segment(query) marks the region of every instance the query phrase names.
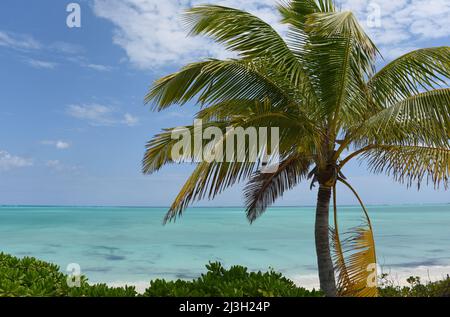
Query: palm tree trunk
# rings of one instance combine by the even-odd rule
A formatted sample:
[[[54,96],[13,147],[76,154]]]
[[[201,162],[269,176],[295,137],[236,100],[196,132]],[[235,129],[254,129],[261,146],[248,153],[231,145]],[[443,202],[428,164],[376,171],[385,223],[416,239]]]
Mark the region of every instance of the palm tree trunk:
[[[329,236],[329,209],[331,194],[331,189],[332,188],[320,185],[316,210],[315,236],[316,250],[317,255],[320,285],[321,289],[327,297],[336,297],[337,295],[333,262],[331,258]]]

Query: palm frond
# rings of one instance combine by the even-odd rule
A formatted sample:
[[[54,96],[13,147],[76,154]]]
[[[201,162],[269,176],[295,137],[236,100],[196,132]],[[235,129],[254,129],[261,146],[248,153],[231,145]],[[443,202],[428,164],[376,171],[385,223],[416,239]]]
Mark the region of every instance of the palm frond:
[[[284,70],[285,78],[289,79],[295,87],[303,92],[303,97],[315,100],[315,93],[305,70],[305,66],[303,61],[291,51],[288,45],[272,26],[255,16],[247,12],[231,8],[214,5],[202,5],[191,9],[186,12],[185,19],[188,25],[191,29],[191,35],[197,35],[204,34],[211,37],[218,42],[224,44],[227,49],[233,51],[238,52],[240,58],[249,60],[253,60],[262,58],[266,59],[270,59],[271,68],[275,68],[280,67]]]
[[[283,62],[289,62],[294,64],[297,62],[284,41],[281,37],[270,25],[259,18],[247,12],[232,8],[215,5],[201,5],[188,10],[184,17],[187,24],[191,29],[191,35],[195,35],[204,34],[210,36],[218,42],[225,44],[227,49],[238,52],[240,56],[247,59],[251,59],[263,57],[265,58],[270,57],[274,59],[276,64]]]
[[[379,52],[376,46],[361,26],[352,12],[346,11],[338,12],[316,13],[309,15],[306,21],[306,31],[311,36],[325,38],[351,38],[353,42],[354,47],[358,50],[359,58],[367,63],[365,66],[372,68],[371,63]]]
[[[313,0],[295,0],[291,1],[283,1],[277,6],[282,18],[281,22],[289,26],[286,39],[288,46],[296,56],[303,60],[303,55],[305,51],[305,46],[310,43],[310,39],[306,29],[307,29],[307,24],[306,22],[310,15],[317,13],[330,13],[336,11],[332,0],[319,1]]]
[[[331,231],[331,238],[333,246],[335,267],[337,274],[337,282],[340,296],[349,297],[374,297],[378,296],[376,265],[376,257],[375,244],[372,226],[367,210],[358,194],[348,182],[342,179],[338,179],[352,191],[358,200],[364,212],[364,220],[363,224],[350,230],[345,235],[348,237],[342,242],[338,233],[337,220],[335,223],[335,229]]]
[[[318,7],[319,5],[320,12],[334,12],[335,10],[335,5],[333,0],[316,0]],[[304,0],[293,0],[296,2],[301,2]],[[307,0],[308,3],[311,0]]]
[[[143,174],[152,174],[160,170],[164,165],[172,163],[191,162],[198,162],[202,160],[203,151],[199,151],[195,148],[195,144],[194,140],[196,129],[199,129],[195,125],[166,129],[162,132],[158,134],[147,143],[146,150],[143,161]],[[225,132],[228,122],[211,121],[203,124],[201,133],[202,132],[210,127],[218,128]],[[180,148],[175,157],[172,155],[175,147],[179,144],[180,139],[174,137],[175,134],[179,136],[184,135],[188,138],[190,147]],[[205,146],[209,142],[206,140],[202,140],[202,146]],[[185,152],[181,151],[183,150],[188,150]]]
[[[224,154],[229,148],[228,139],[234,138],[233,129],[240,130],[245,133],[253,131],[260,132],[262,128],[267,133],[268,143],[272,128],[278,128],[278,150],[281,154],[290,152],[294,143],[305,148],[314,148],[316,143],[321,141],[321,130],[306,115],[301,109],[293,105],[289,109],[289,104],[282,107],[273,106],[268,100],[262,102],[247,100],[233,100],[213,105],[200,111],[196,118],[201,120],[201,126],[195,125],[166,129],[158,134],[147,143],[143,163],[143,174],[151,174],[159,170],[166,164],[188,162],[199,162],[203,160],[204,149],[220,146]],[[231,149],[236,157],[250,158],[250,154],[255,149],[248,147],[244,149],[238,148],[238,143],[234,142],[235,148]],[[212,140],[204,137],[205,132],[211,128],[221,131],[222,137]],[[196,148],[196,134],[202,134],[201,149]],[[259,135],[258,140],[258,147],[263,146],[263,141]],[[180,147],[181,136],[187,145]],[[171,157],[175,150],[176,157]]]
[[[402,56],[388,64],[370,79],[368,83],[371,93],[375,102],[384,107],[394,104],[419,93],[424,90],[429,90],[441,86],[447,86],[446,82],[450,77],[450,46],[426,48],[413,51]]]
[[[342,120],[349,121],[348,117],[353,117],[357,114],[363,113],[367,110],[364,77],[372,73],[375,58],[378,51],[376,47],[370,39],[364,32],[351,12],[333,12],[331,13],[316,13],[309,15],[306,21],[306,29],[310,42],[305,49],[305,55],[309,62],[309,69],[315,77],[314,84],[322,102],[321,117],[327,117],[332,123],[332,132],[337,133],[337,128]]]
[[[378,296],[377,284],[372,281],[377,278],[375,270],[376,264],[375,243],[372,230],[367,224],[354,228],[348,232],[349,237],[343,243],[344,254],[347,254],[345,262],[345,268],[339,266],[338,261],[337,264],[339,295],[345,297],[374,297]],[[376,284],[373,287],[370,283]]]
[[[305,23],[306,19],[310,14],[322,12],[334,12],[335,10],[334,5],[332,0],[321,1],[313,0],[292,0],[288,1],[282,1],[278,6],[278,10],[282,17],[282,23],[286,23],[291,25],[299,30],[304,31]]]
[[[270,78],[260,71],[265,64],[261,61],[256,62],[239,60],[210,60],[202,62],[193,63],[186,66],[180,71],[157,80],[151,88],[145,98],[146,103],[153,102],[156,110],[162,110],[173,104],[183,105],[198,95],[198,103],[202,104],[215,103],[237,99],[258,100],[262,101],[268,99],[274,104],[281,104],[289,101],[290,97],[287,87],[281,87]]]
[[[181,216],[186,208],[193,202],[207,198],[212,199],[227,188],[248,178],[259,168],[259,162],[213,162],[211,163],[203,162],[198,164],[194,171],[185,183],[169,209],[163,222],[166,223],[172,221]]]
[[[282,134],[288,134],[292,132],[292,137],[298,138],[299,133],[301,135],[300,139],[309,138],[309,139],[318,138],[321,134],[321,128],[308,116],[307,112],[295,103],[290,103],[279,105],[274,105],[267,99],[262,102],[255,100],[232,100],[215,104],[203,109],[197,113],[196,118],[203,120],[210,121],[229,122],[230,126],[247,127],[252,127],[256,128],[265,127],[276,127],[280,129]]]
[[[350,129],[355,139],[362,137],[362,143],[371,144],[405,142],[422,142],[426,144],[435,144],[441,146],[448,145],[450,130],[450,88],[440,89],[414,95],[381,111],[369,118],[364,122]]]
[[[277,171],[273,173],[263,173],[259,172],[253,175],[244,190],[244,194],[246,202],[246,214],[250,222],[254,222],[257,218],[263,214],[267,208],[275,202],[278,198],[282,196],[284,192],[293,188],[303,179],[307,177],[312,162],[312,158],[301,154],[294,154],[282,162],[280,164]]]
[[[401,183],[405,183],[409,186],[416,182],[419,188],[422,182],[426,179],[427,183],[432,182],[436,188],[442,185],[448,189],[448,182],[450,175],[450,144],[445,147],[430,147],[418,145],[376,145],[376,147],[365,152],[361,158],[367,160],[370,170],[375,173],[385,173],[390,176],[393,176],[394,180]]]
[[[212,199],[227,188],[239,182],[250,178],[261,167],[262,157],[258,156],[256,160],[250,160],[252,153],[258,152],[261,156],[261,140],[257,143],[258,149],[248,146],[242,147],[237,142],[233,142],[232,157],[223,157],[221,161],[214,161],[210,163],[205,163],[195,150],[194,140],[190,141],[191,149],[188,153],[183,153],[176,158],[194,162],[201,162],[181,190],[167,214],[166,221],[172,220],[181,215],[188,205],[194,201],[206,198]],[[222,136],[219,140],[203,140],[202,149],[214,148],[219,145],[223,147],[223,155],[230,153],[227,140],[235,137],[230,127],[239,127],[243,129],[250,127],[265,126],[269,123],[280,127],[278,150],[281,154],[293,151],[293,139],[298,141],[296,147],[302,145],[306,148],[314,146],[315,137],[307,123],[300,121],[298,116],[291,117],[288,113],[271,108],[269,103],[253,103],[251,115],[233,116],[231,121],[210,121],[202,128],[215,127],[221,128]],[[160,169],[163,165],[176,162],[172,156],[172,150],[180,140],[172,139],[173,129],[168,129],[149,142],[146,154],[144,158],[144,173],[152,173]],[[194,138],[196,126],[185,127],[189,137]],[[299,132],[303,130],[302,137],[297,136]],[[200,156],[205,152],[201,151]],[[240,160],[241,156],[245,161]]]

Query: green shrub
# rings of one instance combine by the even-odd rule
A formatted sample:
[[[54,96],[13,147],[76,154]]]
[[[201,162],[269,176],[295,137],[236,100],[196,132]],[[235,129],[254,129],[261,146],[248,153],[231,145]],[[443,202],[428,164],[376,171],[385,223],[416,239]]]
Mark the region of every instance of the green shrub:
[[[321,296],[321,292],[308,290],[296,286],[293,282],[285,278],[281,274],[271,271],[264,273],[254,273],[241,266],[234,266],[227,271],[220,263],[211,263],[205,267],[209,270],[199,278],[192,281],[173,281],[157,280],[150,282],[150,286],[143,296],[159,297],[168,296],[181,297],[185,296],[190,297],[291,297]],[[51,264],[32,258],[19,259],[9,255],[0,253],[0,296],[14,297],[18,296],[37,297],[131,297],[138,296],[134,287],[123,287],[113,288],[103,284],[89,285],[86,277],[82,276],[80,287],[67,287],[67,275],[62,273],[57,265]]]
[[[86,284],[82,286],[70,288],[66,296],[73,297],[134,297],[138,295],[134,287],[127,286],[123,287],[110,287],[105,284],[100,284],[90,285]]]
[[[407,281],[409,285],[407,286],[399,286],[394,283],[390,281],[388,275],[383,275],[380,290],[380,296],[385,297],[450,297],[450,276],[443,280],[435,282],[428,282],[425,284],[423,284],[420,277],[410,277]]]
[[[67,284],[67,275],[63,274],[57,265],[52,264],[28,257],[20,259],[0,252],[0,296],[5,297],[65,297],[69,296],[76,297],[81,297],[85,296],[92,297],[130,297],[137,296],[134,287],[116,288],[111,288],[103,284],[97,285],[89,285],[86,277],[80,276],[80,287],[69,287]]]
[[[247,268],[240,266],[234,266],[227,270],[219,263],[211,263],[205,267],[209,270],[199,278],[192,281],[186,281],[180,280],[174,281],[156,280],[152,282],[149,288],[145,291],[144,296],[157,297],[169,296],[174,297],[314,297],[321,296],[321,293],[315,290],[311,291],[298,287],[291,281],[287,279],[280,274],[273,271],[262,273],[247,272]]]
[[[323,293],[314,290],[310,291],[295,285],[292,281],[273,271],[263,273],[248,272],[247,268],[240,266],[234,266],[227,270],[219,263],[211,263],[206,266],[207,272],[197,279],[190,281],[179,280],[175,281],[155,280],[151,282],[149,287],[142,296],[151,297],[304,297],[320,297]],[[134,287],[110,287],[105,284],[89,285],[86,277],[82,276],[80,287],[68,287],[67,282],[67,275],[61,272],[58,266],[35,259],[27,257],[20,259],[0,252],[0,297],[134,297],[138,295]],[[450,297],[450,275],[442,281],[423,283],[419,277],[412,277],[408,279],[409,286],[398,286],[386,275],[382,275],[380,289],[380,296],[385,297]]]
[[[20,259],[1,253],[0,256],[0,296],[64,296],[67,290],[66,278],[64,274],[60,272],[58,266],[51,264],[32,258],[26,258]]]

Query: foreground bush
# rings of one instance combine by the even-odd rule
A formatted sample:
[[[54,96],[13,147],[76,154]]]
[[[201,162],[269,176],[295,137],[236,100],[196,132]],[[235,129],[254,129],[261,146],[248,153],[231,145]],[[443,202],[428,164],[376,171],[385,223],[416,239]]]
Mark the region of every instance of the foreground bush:
[[[228,271],[218,263],[212,263],[207,266],[208,272],[197,279],[192,281],[171,281],[157,280],[150,282],[150,286],[145,292],[144,296],[157,297],[170,296],[179,297],[183,296],[196,297],[207,297],[211,296],[222,297],[291,297],[320,296],[319,292],[297,287],[293,282],[285,278],[280,274],[272,271],[265,273],[249,273],[245,267],[235,266]],[[103,284],[89,285],[86,277],[81,276],[81,286],[72,288],[67,286],[67,275],[61,273],[58,266],[32,258],[19,259],[9,255],[0,253],[0,296],[67,297],[133,297],[137,295],[134,287],[125,287],[113,288]]]
[[[117,297],[136,296],[136,292],[133,287],[117,288],[112,288],[105,285],[88,285],[86,277],[82,276],[81,279],[80,287],[76,288],[72,288],[67,285],[67,275],[60,273],[59,266],[28,257],[20,259],[0,252],[0,296],[7,297],[65,297],[70,296],[79,297],[83,296],[96,297]]]
[[[159,297],[167,296],[176,297],[313,297],[322,296],[320,292],[316,291],[309,291],[303,288],[298,287],[291,281],[287,279],[280,274],[273,271],[262,273],[248,272],[247,268],[240,266],[234,266],[227,270],[219,263],[211,263],[207,266],[208,272],[197,279],[192,281],[174,281],[156,280],[152,282],[150,287],[145,291],[144,296]]]
[[[321,292],[315,290],[311,291],[296,286],[292,281],[273,271],[262,273],[248,272],[247,268],[240,266],[234,266],[227,270],[219,263],[211,263],[206,266],[207,272],[197,279],[190,281],[179,280],[175,281],[156,280],[151,282],[143,295],[138,295],[134,287],[110,287],[104,284],[89,285],[86,277],[82,276],[80,287],[68,287],[67,282],[67,275],[62,273],[57,265],[52,264],[28,257],[21,259],[6,254],[0,253],[0,296],[7,297],[131,297],[139,296],[156,297],[293,297],[315,297],[322,296]],[[408,279],[409,286],[396,286],[385,274],[381,279],[380,296],[385,297],[450,297],[450,276],[441,281],[423,284],[419,277],[412,277]]]
[[[409,286],[396,286],[393,282],[389,280],[389,277],[385,275],[382,279],[380,291],[380,296],[385,297],[450,297],[450,276],[443,280],[435,282],[429,282],[424,285],[419,277],[410,277],[407,281],[409,284]]]
[[[19,259],[2,253],[0,255],[0,296],[62,296],[68,293],[67,285],[65,279],[65,275],[60,272],[58,266],[30,258]]]

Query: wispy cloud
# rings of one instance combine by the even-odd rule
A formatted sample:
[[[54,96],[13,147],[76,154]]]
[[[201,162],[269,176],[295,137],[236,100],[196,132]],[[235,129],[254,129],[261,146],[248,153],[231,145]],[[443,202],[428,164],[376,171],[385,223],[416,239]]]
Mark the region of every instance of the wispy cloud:
[[[113,125],[115,121],[113,117],[114,110],[110,107],[98,104],[88,104],[86,105],[70,105],[67,110],[67,113],[71,116],[75,118],[88,121],[91,125],[102,126],[109,125]]]
[[[76,55],[78,54],[82,54],[85,52],[84,48],[80,45],[66,42],[58,41],[48,45],[51,50],[66,54]]]
[[[41,43],[40,43],[31,36],[30,35],[18,34],[10,32],[2,31],[0,29],[0,46],[6,47],[14,49],[25,50],[34,50],[43,48]]]
[[[258,16],[282,32],[287,29],[279,23],[280,18],[275,6],[280,1],[272,0],[248,0],[244,1],[236,0],[168,0],[164,1],[156,0],[94,0],[94,13],[98,16],[108,20],[115,25],[115,30],[113,42],[121,47],[126,51],[129,61],[135,66],[142,69],[149,69],[170,64],[179,65],[199,58],[228,56],[222,47],[214,44],[202,37],[186,38],[187,31],[181,22],[180,15],[185,9],[194,5],[207,3],[218,4],[246,10]],[[367,27],[368,16],[373,13],[374,4],[381,11],[381,26],[368,28],[368,32],[374,39],[388,58],[398,53],[398,47],[420,47],[421,43],[430,39],[446,37],[450,35],[448,24],[450,13],[450,0],[337,0],[338,5],[345,9],[349,9],[356,12],[361,22]]]
[[[31,66],[38,69],[54,69],[59,65],[56,63],[47,61],[32,59],[26,59],[26,62]]]
[[[139,118],[128,113],[126,113],[122,122],[127,125],[130,126],[134,126],[138,124],[139,120]]]
[[[33,161],[30,159],[17,156],[11,154],[6,151],[0,150],[0,171],[7,171],[15,168],[19,168],[28,167],[33,165]]]
[[[58,172],[71,173],[75,172],[79,172],[81,168],[78,166],[68,165],[63,163],[59,160],[48,160],[45,165],[48,168],[54,171]]]
[[[139,122],[138,118],[128,113],[120,113],[116,108],[99,104],[83,104],[81,105],[72,105],[68,106],[67,110],[67,114],[75,118],[86,121],[93,126],[115,126],[119,125],[134,126]]]
[[[87,58],[83,55],[66,55],[68,56],[64,56],[64,59],[69,62],[73,64],[75,64],[83,68],[89,69],[95,71],[102,72],[106,72],[113,71],[114,67],[107,65],[89,62]]]
[[[98,64],[86,64],[85,67],[98,71],[103,72],[107,72],[112,70],[113,68],[110,66]]]
[[[52,146],[60,150],[64,150],[70,148],[71,144],[69,142],[58,140],[45,140],[40,143],[44,145]]]
[[[0,30],[0,47],[18,51],[27,56],[22,61],[35,68],[42,69],[55,69],[61,62],[61,64],[69,62],[84,68],[102,72],[108,71],[112,71],[113,67],[105,65],[90,63],[84,54],[86,50],[80,45],[62,41],[57,41],[49,43],[42,43],[29,34],[23,34],[4,31]],[[52,61],[56,59],[58,62]],[[47,59],[53,59],[50,61]]]
[[[61,165],[59,164],[61,164],[59,160],[50,160],[46,162],[46,166],[49,167],[53,168],[59,166]]]

